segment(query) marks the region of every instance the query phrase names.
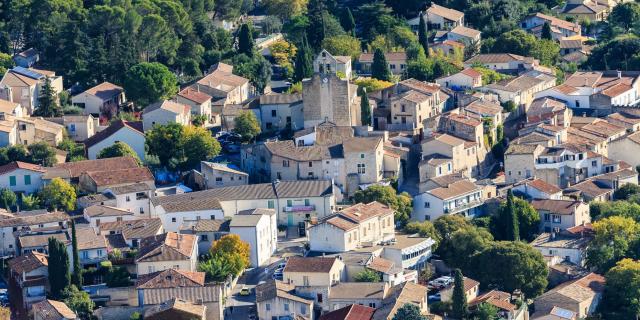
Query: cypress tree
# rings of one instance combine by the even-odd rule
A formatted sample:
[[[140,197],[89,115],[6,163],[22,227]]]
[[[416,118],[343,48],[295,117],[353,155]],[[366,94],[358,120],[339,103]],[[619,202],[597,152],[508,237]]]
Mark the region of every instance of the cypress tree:
[[[464,289],[464,279],[462,273],[460,269],[455,269],[454,286],[452,296],[452,314],[455,318],[462,319],[466,318],[467,312],[467,302],[466,295]]]
[[[310,0],[308,4],[308,14],[309,24],[306,30],[307,37],[310,45],[316,52],[320,51],[322,42],[326,35],[324,16],[327,11],[327,7],[324,0]]]
[[[518,215],[515,208],[514,201],[514,197],[511,189],[508,191],[507,200],[506,217],[508,220],[507,229],[508,227],[507,239],[514,241],[520,241],[519,228],[519,222]]]
[[[303,38],[302,44],[296,53],[295,65],[294,76],[294,81],[299,82],[306,78],[311,77],[313,73],[313,69],[311,56],[310,49],[307,42],[305,34]]]
[[[82,268],[79,259],[78,250],[78,246],[76,232],[76,228],[74,220],[71,220],[72,240],[72,247],[73,267],[74,265],[71,281],[77,288],[81,290],[83,281],[82,276]]]
[[[34,112],[34,115],[45,117],[56,117],[62,115],[62,109],[58,103],[57,99],[56,94],[52,86],[50,78],[46,76],[41,92],[39,99],[39,104],[37,108]]]
[[[368,126],[371,125],[371,119],[372,113],[367,94],[366,95],[366,90],[363,86],[358,88],[360,99],[361,97],[361,105],[360,103],[361,111],[361,121],[363,126],[366,125]]]
[[[372,66],[371,68],[372,72],[372,77],[378,79],[378,80],[389,81],[391,80],[391,74],[384,53],[381,49],[377,48],[374,52],[374,56]]]
[[[552,33],[550,25],[547,21],[543,25],[541,33],[541,39],[552,40]]]
[[[66,245],[53,237],[48,239],[48,250],[49,254],[48,261],[48,268],[50,291],[50,297],[55,300],[61,300],[63,290],[69,286],[71,281],[69,269],[70,269],[69,259],[66,247]]]
[[[254,42],[252,34],[250,29],[247,24],[243,24],[239,30],[238,39],[238,53],[245,54],[249,56],[253,55]]]
[[[419,16],[419,22],[418,39],[420,44],[423,48],[427,57],[429,56],[429,49],[428,42],[427,27],[425,22],[423,13],[421,12]]]
[[[349,7],[346,7],[341,16],[341,25],[345,31],[351,35],[353,37],[355,37],[355,29],[356,25],[351,11]]]

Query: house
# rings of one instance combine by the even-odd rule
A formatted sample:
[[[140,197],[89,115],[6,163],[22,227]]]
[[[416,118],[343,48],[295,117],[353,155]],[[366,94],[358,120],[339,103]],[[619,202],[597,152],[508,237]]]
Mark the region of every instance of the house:
[[[586,251],[589,244],[592,240],[592,236],[588,234],[583,234],[581,233],[575,234],[565,231],[556,232],[552,230],[550,233],[546,232],[542,233],[530,243],[533,248],[541,252],[543,256],[554,257],[559,257],[563,260],[583,267],[585,266]]]
[[[114,207],[135,213],[137,218],[148,217],[150,213],[150,199],[153,195],[156,186],[148,182],[139,182],[129,183],[111,187],[103,190],[102,193],[108,196],[108,198],[116,200]]]
[[[244,185],[248,184],[249,180],[249,175],[238,168],[231,164],[224,164],[205,161],[201,161],[200,165],[202,174],[203,174],[206,188],[209,189],[224,187]]]
[[[636,156],[636,152],[640,152],[640,132],[634,132],[609,142],[608,149],[609,156],[613,159],[620,161],[624,161],[633,167],[640,165],[640,159]]]
[[[357,94],[357,86],[350,83],[348,79],[343,79],[337,76],[335,72],[325,71],[314,73],[311,78],[302,80],[303,92],[303,110],[304,128],[310,128],[325,122],[332,122],[339,126],[353,126],[357,125],[361,122],[360,113],[360,98]],[[313,65],[319,65],[318,61],[324,58],[320,54]]]
[[[464,25],[464,13],[453,9],[448,8],[432,3],[430,7],[426,9],[425,21],[429,30],[449,30],[455,28],[455,27]]]
[[[464,115],[477,119],[484,122],[490,122],[488,125],[484,123],[484,132],[491,133],[493,139],[496,140],[497,133],[495,132],[497,127],[503,124],[504,120],[502,112],[503,108],[496,102],[481,99],[477,99],[460,109],[460,112]]]
[[[506,102],[511,101],[519,108],[515,111],[519,114],[526,114],[533,101],[536,94],[547,89],[554,87],[556,83],[556,77],[552,74],[536,71],[535,70],[526,72],[517,77],[503,80],[496,83],[487,84],[479,89],[484,92],[490,92],[498,95],[500,102]]]
[[[370,307],[356,304],[352,304],[342,308],[323,314],[318,320],[372,320],[374,313],[377,309]]]
[[[446,39],[441,41],[430,44],[430,49],[435,52],[439,51],[446,56],[460,55],[464,53],[465,48],[464,44],[459,42]]]
[[[99,159],[89,160],[82,160],[73,162],[59,163],[48,169],[42,179],[47,183],[54,178],[60,178],[73,184],[78,184],[82,174],[86,172],[111,171],[124,169],[135,168],[139,167],[138,162],[132,157],[127,156],[123,157],[119,157]]]
[[[99,263],[108,259],[108,249],[107,242],[104,235],[98,234],[93,228],[80,227],[76,229],[76,237],[78,245],[78,252],[80,263],[84,268],[91,267],[98,267]]]
[[[384,137],[377,136],[359,137],[354,136],[352,127],[343,127],[330,123],[324,123],[296,134],[294,140],[270,141],[243,148],[241,152],[241,168],[257,181],[271,181],[275,180],[286,181],[299,180],[334,179],[336,184],[343,192],[350,195],[356,192],[360,185],[375,184],[385,179],[385,170],[393,176],[399,173],[398,163],[384,160],[393,156],[384,151]]]
[[[606,279],[602,276],[594,273],[590,273],[582,277],[562,284],[548,291],[537,297],[534,301],[535,312],[532,316],[533,320],[538,317],[550,314],[553,309],[558,307],[575,313],[577,318],[582,319],[594,314],[596,309],[602,298]]]
[[[625,168],[618,167],[618,169],[609,167],[608,172],[594,176],[564,189],[564,194],[587,202],[595,200],[596,201],[609,201],[613,200],[613,193],[626,183],[638,184],[637,177],[638,175],[636,171],[627,167]]]
[[[461,25],[457,25],[456,27],[450,30],[447,34],[447,40],[462,42],[466,46],[471,46],[480,47],[481,37],[481,31],[477,30]]]
[[[364,244],[375,245],[385,241],[391,240],[394,236],[394,209],[375,201],[367,204],[361,203],[351,206],[340,211],[321,220],[316,224],[309,228],[309,242],[311,251],[332,252],[340,252],[351,251]]]
[[[142,161],[145,157],[145,139],[142,121],[134,122],[123,120],[118,120],[113,122],[106,128],[98,132],[93,136],[89,138],[84,142],[88,159],[92,160],[96,159],[101,150],[111,146],[117,142],[122,142],[130,146]]]
[[[566,102],[566,104],[576,112],[597,115],[603,115],[610,114],[613,107],[633,106],[640,102],[640,96],[638,92],[640,89],[640,73],[636,72],[610,71],[578,71],[569,76],[563,84],[542,91],[535,94],[535,98],[546,97],[552,97]]]
[[[134,220],[138,219],[135,212],[133,212],[116,207],[109,206],[103,205],[93,205],[83,209],[83,215],[84,219],[88,221],[90,226],[97,230],[100,227],[102,223],[119,221],[123,221]]]
[[[197,237],[193,235],[179,234],[172,232],[161,234],[148,237],[141,240],[141,244],[135,259],[137,276],[140,276],[159,271],[170,269],[177,269],[187,271],[195,271],[197,262],[198,251],[197,242]]]
[[[374,252],[381,257],[390,261],[396,266],[405,269],[421,271],[426,265],[428,260],[432,254],[432,247],[436,242],[429,237],[422,237],[416,234],[402,234],[396,233],[394,239],[396,240],[382,246],[364,247],[356,251],[363,252]]]
[[[25,68],[29,68],[35,65],[39,60],[39,55],[36,49],[32,48],[23,51],[13,56],[13,60],[16,65]]]
[[[635,132],[640,130],[640,118],[635,114],[623,112],[618,112],[610,114],[606,117],[606,121],[611,124],[623,127],[627,129],[627,132]]]
[[[276,319],[300,316],[310,320],[314,320],[314,300],[302,297],[296,294],[295,286],[276,280],[269,279],[265,282],[257,285],[255,289],[256,295],[256,308],[259,319]]]
[[[460,214],[466,217],[473,217],[481,213],[481,207],[484,202],[483,189],[479,186],[472,182],[467,180],[460,180],[446,186],[435,188],[419,194],[414,199],[414,207],[412,215],[416,221],[427,221],[434,220],[443,215],[456,214]]]
[[[44,119],[40,117],[30,117],[22,118],[4,113],[0,113],[0,146],[8,146],[21,144],[26,146],[38,142],[45,142],[51,146],[56,147],[62,141],[64,134],[64,126],[58,124]]]
[[[21,118],[26,117],[28,116],[27,111],[26,109],[22,107],[19,103],[17,103],[2,99],[0,99],[0,112],[17,117]]]
[[[475,88],[482,86],[482,74],[472,68],[466,68],[461,71],[452,75],[442,77],[435,80],[437,84],[448,88],[462,90],[468,89]]]
[[[93,136],[96,132],[95,119],[91,114],[87,115],[63,115],[62,117],[50,118],[46,118],[45,120],[59,124],[64,126],[69,137],[73,140],[77,142],[81,142]]]
[[[175,298],[171,298],[171,299],[158,305],[151,307],[144,312],[144,319],[151,320],[176,319],[185,319],[202,320],[207,319],[206,312],[207,307],[204,305],[194,303]]]
[[[69,308],[64,302],[53,300],[47,299],[36,303],[32,306],[32,310],[34,315],[34,320],[74,320],[78,318],[74,311]]]
[[[152,218],[150,219],[124,220],[101,223],[99,227],[99,234],[104,235],[108,242],[110,248],[117,248],[121,250],[130,248],[134,249],[139,247],[142,239],[159,235],[165,233],[160,218]]]
[[[471,279],[467,277],[463,277],[463,289],[467,302],[468,303],[477,298],[480,288],[480,284],[478,281]],[[452,301],[453,292],[456,285],[452,284],[440,290],[441,300],[443,302],[448,302]]]
[[[469,304],[469,310],[475,310],[483,303],[491,305],[497,309],[497,316],[502,319],[521,320],[527,320],[529,314],[527,304],[518,302],[519,297],[499,290],[491,290],[491,291],[484,293],[473,300]]]
[[[473,67],[474,64],[480,64],[489,69],[497,71],[502,73],[515,74],[530,70],[534,70],[539,67],[539,61],[531,57],[525,57],[508,53],[499,53],[495,54],[479,54],[472,57],[464,62],[464,67],[467,68]]]
[[[557,126],[569,127],[573,113],[570,108],[568,108],[564,101],[562,101],[549,97],[535,98],[531,103],[529,109],[526,114],[526,121],[531,124],[544,123]]]
[[[451,174],[457,172],[463,172],[465,176],[475,176],[479,174],[479,163],[476,153],[478,152],[476,142],[467,141],[449,134],[436,134],[426,139],[422,143],[422,160],[419,165],[420,177],[420,181],[422,182],[434,177]],[[482,126],[481,122],[473,119],[477,123]]]
[[[442,113],[443,110],[440,98],[440,89],[439,85],[433,84],[430,91],[425,93],[414,90],[409,90],[396,95],[392,96],[390,101],[391,113],[391,125],[386,126],[391,130],[401,130],[408,131],[415,130],[424,131],[424,121]]]
[[[97,118],[104,114],[107,115],[114,115],[118,113],[120,106],[124,104],[127,101],[122,87],[116,85],[108,82],[103,82],[77,95],[72,97],[72,104],[84,109],[83,113],[86,115],[91,115]]]
[[[108,189],[143,183],[147,185],[149,189],[155,189],[155,179],[153,175],[147,167],[138,167],[134,168],[106,171],[91,171],[85,172],[80,175],[79,182],[80,189],[86,192],[95,193],[102,192]]]
[[[46,170],[46,169],[39,165],[18,161],[14,161],[0,167],[0,187],[8,189],[16,193],[23,194],[31,194],[38,191],[43,186],[42,177]]]
[[[32,252],[36,252],[48,254],[48,239],[53,238],[65,244],[66,245],[69,256],[71,256],[71,237],[66,230],[55,229],[49,230],[42,231],[38,230],[30,231],[25,231],[19,232],[16,241],[18,255],[23,255]]]
[[[301,94],[273,94],[261,95],[259,99],[260,106],[261,124],[261,128],[263,132],[286,130],[296,131],[304,128],[303,107],[303,100]]]
[[[515,195],[523,195],[528,198],[532,199],[549,200],[562,200],[563,198],[562,189],[561,189],[555,185],[548,183],[541,179],[537,178],[533,178],[529,179],[523,180],[514,184],[512,189]]]
[[[223,236],[229,234],[230,230],[230,224],[231,220],[218,220],[200,219],[202,220],[190,221],[185,221],[180,228],[179,232],[182,234],[190,234],[198,236],[198,251],[200,255],[208,253],[213,244],[213,242],[218,240]],[[251,247],[252,251],[255,247]]]
[[[561,200],[541,199],[539,200],[534,200],[530,203],[538,212],[540,215],[540,229],[546,232],[558,232],[577,226],[583,225],[591,222],[591,218],[589,212],[589,204],[580,201],[570,200]]]
[[[381,282],[342,282],[330,287],[327,305],[323,310],[336,310],[352,304],[358,304],[378,309],[389,296],[391,289],[387,283]]]
[[[38,107],[40,94],[46,81],[45,79],[49,79],[56,96],[62,92],[63,88],[63,83],[62,76],[56,76],[55,72],[46,70],[42,70],[17,66],[7,71],[0,81],[0,98],[19,104],[28,110],[28,114],[32,114],[34,110]]]
[[[189,105],[183,104],[168,100],[163,100],[152,104],[144,108],[142,116],[144,131],[149,131],[156,125],[166,125],[172,123],[177,123],[185,126],[191,124],[191,108]]]
[[[407,58],[405,52],[389,52],[384,54],[388,65],[388,67],[392,74],[397,75],[402,75],[405,71],[407,64]],[[374,53],[361,53],[358,59],[358,74],[363,75],[371,75],[371,67],[373,63]]]
[[[232,219],[229,225],[229,230],[230,234],[237,234],[241,240],[249,244],[250,252],[250,263],[252,267],[257,267],[269,264],[271,256],[275,253],[277,246],[278,230],[276,212],[272,209],[265,209],[260,208],[256,209],[250,209],[238,212]]]
[[[581,36],[581,31],[582,27],[577,23],[571,22],[547,15],[539,12],[525,17],[521,23],[522,28],[534,34],[539,38],[541,35],[542,26],[546,23],[551,27],[552,35],[553,40],[559,41],[563,38],[577,36]]]
[[[568,1],[565,5],[560,8],[559,12],[564,15],[572,17],[578,21],[587,19],[591,21],[604,21],[608,15],[610,11],[608,7],[604,5],[602,5],[597,1],[590,1]]]
[[[0,239],[0,248],[3,255],[19,255],[20,253],[17,249],[17,236],[16,231],[27,231],[46,228],[47,229],[66,228],[69,217],[65,212],[46,212],[46,210],[40,210],[38,211],[24,211],[17,215],[10,216],[0,220],[0,231],[3,235]]]
[[[253,94],[253,89],[248,79],[232,74],[233,66],[220,62],[213,66],[209,73],[201,79],[191,86],[194,90],[205,93],[212,97],[213,101],[221,100],[223,105],[230,104],[241,104],[250,98]]]
[[[382,305],[376,309],[373,319],[392,320],[396,315],[397,311],[405,305],[410,304],[418,307],[422,315],[429,315],[427,299],[428,291],[427,287],[411,282],[404,282],[404,283],[391,287],[386,299],[383,300]]]
[[[341,260],[335,257],[290,257],[287,261],[286,265],[283,271],[283,282],[296,286],[313,287],[324,287],[325,289],[341,282],[345,276],[345,265]],[[322,301],[322,295],[319,295],[316,300]]]
[[[351,56],[334,56],[330,54],[327,50],[323,49],[316,58],[313,62],[314,73],[331,74],[337,75],[340,79],[351,79],[352,73]]]
[[[190,310],[197,307],[205,311],[206,316],[201,319],[223,319],[223,285],[218,283],[209,283],[205,282],[205,273],[201,272],[182,270],[174,268],[168,268],[168,269],[138,276],[135,288],[137,292],[138,302],[139,306],[149,308],[148,310],[166,309],[166,303],[173,300],[180,301],[180,304],[191,304]],[[155,312],[152,319],[168,319],[158,316]],[[178,319],[193,319],[190,314],[187,318],[175,318]],[[144,318],[148,320],[146,312]],[[159,313],[167,315],[166,313]]]
[[[246,112],[253,112],[256,118],[260,123],[261,117],[261,111],[259,107],[259,99],[254,99],[246,102],[242,104],[225,104],[224,106],[220,106],[220,116],[222,125],[222,129],[228,131],[232,131],[235,127],[235,118],[242,114]],[[218,106],[214,105],[212,108],[216,110]],[[213,111],[214,115],[217,111]]]
[[[208,125],[217,126],[221,125],[218,118],[212,114],[212,97],[206,93],[198,91],[190,87],[187,87],[179,92],[176,97],[176,102],[179,104],[190,106],[191,118],[197,115],[203,116],[207,119],[204,126],[210,126]]]
[[[15,312],[17,316],[21,315],[26,318],[28,312],[34,303],[42,301],[46,299],[46,289],[48,286],[48,258],[46,254],[35,252],[16,257],[8,261],[8,285],[13,293],[9,296],[12,308]]]
[[[182,213],[189,213],[196,220],[195,216],[200,215],[207,219],[223,219],[223,216],[232,217],[243,210],[259,208],[276,209],[279,225],[287,225],[291,227],[298,227],[298,222],[303,222],[314,217],[323,217],[331,214],[335,207],[335,198],[332,182],[328,180],[308,180],[306,181],[287,181],[218,188],[202,191],[158,197],[152,198],[152,216],[157,216],[161,218],[166,229],[170,231],[177,231],[183,221],[177,222],[176,215]]]

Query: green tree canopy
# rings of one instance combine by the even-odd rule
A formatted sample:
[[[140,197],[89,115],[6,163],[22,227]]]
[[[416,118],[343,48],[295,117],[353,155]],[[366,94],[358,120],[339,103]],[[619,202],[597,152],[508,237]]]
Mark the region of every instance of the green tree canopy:
[[[207,129],[201,127],[189,126],[183,130],[183,149],[186,158],[182,166],[185,169],[189,169],[196,168],[201,161],[207,160],[220,153],[221,147],[219,143]]]
[[[372,121],[372,112],[368,96],[365,89],[363,87],[359,87],[358,90],[361,101],[360,105],[361,111],[361,119],[362,125],[371,125]]]
[[[62,115],[62,109],[58,101],[58,97],[52,85],[50,77],[46,77],[39,96],[38,101],[38,106],[34,111],[34,115],[38,116],[47,117],[56,117]]]
[[[467,298],[465,291],[464,278],[460,269],[454,269],[454,286],[452,296],[452,315],[459,319],[465,319],[468,313]]]
[[[381,281],[381,277],[379,273],[378,272],[371,269],[365,268],[364,270],[358,273],[354,276],[354,281],[357,282],[379,282]]]
[[[397,194],[395,189],[389,186],[374,185],[364,190],[357,191],[354,195],[354,200],[359,203],[368,203],[373,201],[377,201],[389,206],[395,210],[396,210],[395,217],[396,224],[397,223],[405,224],[408,220],[412,209],[412,201],[410,196],[405,193]]]
[[[7,211],[11,212],[13,207],[16,205],[17,199],[16,195],[14,192],[7,188],[2,188],[0,191],[0,205],[2,205],[2,208],[6,209]]]
[[[552,37],[552,32],[550,24],[547,22],[546,21],[543,25],[541,33],[541,39],[549,40],[553,40]]]
[[[607,19],[609,23],[612,27],[617,27],[621,28],[625,32],[627,32],[635,25],[640,21],[640,4],[636,2],[626,2],[614,7],[611,12]]]
[[[119,157],[129,156],[134,158],[140,166],[141,161],[136,152],[127,144],[123,142],[119,141],[108,147],[103,149],[98,153],[97,158],[99,159]]]
[[[249,111],[242,111],[239,115],[235,117],[234,122],[235,127],[234,127],[233,131],[241,135],[243,141],[247,142],[253,140],[261,133],[261,129],[258,120],[253,112]]]
[[[356,38],[349,35],[338,35],[336,36],[328,37],[324,39],[321,46],[333,55],[349,56],[353,59],[357,59],[361,52],[361,45],[360,41]]]
[[[519,289],[524,293],[527,298],[534,298],[543,293],[547,286],[547,281],[548,269],[541,253],[527,244],[520,242],[494,242],[490,247],[475,255],[470,258],[470,268],[469,277],[478,281],[486,288],[490,287],[509,292]]]
[[[245,23],[240,28],[238,35],[238,54],[244,54],[248,56],[252,56],[254,48],[254,42],[251,29],[249,25]]]
[[[64,303],[79,316],[80,319],[91,319],[95,305],[91,299],[88,293],[78,289],[75,285],[71,285],[66,287],[62,294],[64,298]]]
[[[373,61],[371,68],[372,77],[379,80],[386,81],[391,81],[391,74],[384,52],[380,49],[375,49]]]
[[[48,241],[48,250],[49,254],[48,258],[49,292],[50,297],[55,300],[62,300],[65,296],[64,291],[70,284],[71,279],[70,276],[70,270],[69,259],[66,244],[52,237]]]
[[[639,248],[638,244],[640,240],[640,224],[630,218],[619,216],[614,216],[602,219],[593,223],[593,228],[595,235],[587,250],[586,262],[588,266],[593,268],[598,271],[605,272],[615,265],[620,259],[631,256],[638,256],[638,253],[633,251]]]
[[[80,262],[78,251],[78,243],[76,231],[75,221],[71,220],[70,224],[71,224],[72,249],[73,267],[73,272],[71,275],[71,283],[77,287],[82,288],[83,279],[82,274],[83,269]]]
[[[628,319],[636,319],[640,314],[640,301],[636,298],[640,296],[640,260],[624,259],[616,263],[616,266],[609,270],[606,274],[606,284],[602,302],[600,308],[603,314],[603,319],[619,320]]]
[[[249,79],[258,92],[263,93],[271,77],[272,73],[271,64],[261,55],[255,54],[250,56],[245,54],[239,54],[234,56],[232,60],[234,66],[233,73]]]
[[[155,62],[150,63],[144,62],[135,65],[126,72],[124,83],[124,88],[128,98],[134,102],[139,107],[143,108],[155,102],[163,99],[167,99],[177,93],[178,89],[176,76],[163,64]]]
[[[428,318],[424,315],[422,315],[419,307],[413,304],[407,303],[398,309],[396,313],[393,318],[393,320],[427,320]]]
[[[43,141],[32,143],[27,147],[32,164],[33,163],[48,167],[54,166],[57,162],[56,154],[55,149]]]
[[[352,36],[355,37],[355,30],[356,26],[354,18],[351,11],[349,7],[346,7],[343,11],[342,15],[340,17],[340,23],[344,30]]]
[[[436,243],[432,248],[433,250],[437,249],[440,242],[441,241],[440,236],[433,223],[429,221],[413,221],[406,224],[404,228],[404,231],[409,234],[418,234],[422,237],[431,237]]]
[[[44,203],[47,208],[55,210],[61,210],[70,211],[75,208],[76,198],[76,193],[74,188],[66,181],[59,178],[53,178],[51,182],[43,187],[39,195],[39,197]]]
[[[174,158],[180,159],[183,157],[183,153],[181,152],[184,128],[183,126],[177,123],[170,123],[166,125],[157,125],[153,127],[153,129],[146,132],[146,143],[149,154],[157,156],[161,164],[166,167],[170,166],[170,160]]]
[[[491,222],[491,229],[492,233],[497,240],[514,240],[514,236],[513,232],[517,232],[517,238],[528,241],[532,241],[539,232],[540,215],[530,203],[522,199],[511,196],[511,206],[509,200],[501,205],[497,215],[492,217]]]

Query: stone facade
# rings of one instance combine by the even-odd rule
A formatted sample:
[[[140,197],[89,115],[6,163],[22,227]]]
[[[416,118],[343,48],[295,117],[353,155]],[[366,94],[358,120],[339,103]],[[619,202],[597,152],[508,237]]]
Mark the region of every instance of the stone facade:
[[[333,74],[324,74],[316,73],[309,79],[303,80],[303,106],[304,128],[312,127],[326,121],[332,122],[339,126],[354,126],[360,123],[359,98],[356,94],[356,87],[350,84],[348,80],[342,79]]]

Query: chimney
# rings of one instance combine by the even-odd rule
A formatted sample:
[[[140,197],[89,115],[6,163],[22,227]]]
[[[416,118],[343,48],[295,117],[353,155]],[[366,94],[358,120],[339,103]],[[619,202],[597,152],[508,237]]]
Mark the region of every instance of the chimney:
[[[617,70],[617,78],[620,79],[621,79],[622,75],[622,72],[619,70]]]

